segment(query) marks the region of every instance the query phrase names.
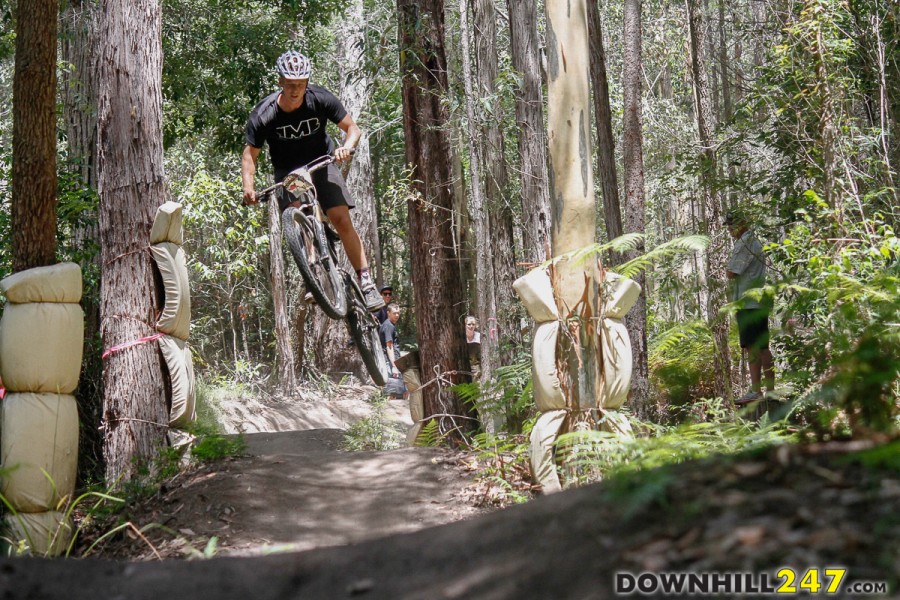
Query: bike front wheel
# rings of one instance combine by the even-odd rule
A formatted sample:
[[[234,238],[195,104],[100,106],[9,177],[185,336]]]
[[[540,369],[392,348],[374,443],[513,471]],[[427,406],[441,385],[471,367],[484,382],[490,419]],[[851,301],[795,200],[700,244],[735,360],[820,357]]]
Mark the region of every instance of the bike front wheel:
[[[388,382],[389,368],[389,363],[382,346],[379,333],[379,322],[372,313],[368,311],[361,291],[353,276],[345,273],[348,302],[346,321],[351,336],[367,370],[374,383],[379,386],[383,386]]]
[[[284,234],[293,257],[307,288],[325,314],[334,319],[343,318],[347,312],[347,300],[345,287],[333,248],[326,240],[323,246],[324,233],[317,230],[323,226],[306,215],[296,207],[288,207],[282,215],[282,223]]]

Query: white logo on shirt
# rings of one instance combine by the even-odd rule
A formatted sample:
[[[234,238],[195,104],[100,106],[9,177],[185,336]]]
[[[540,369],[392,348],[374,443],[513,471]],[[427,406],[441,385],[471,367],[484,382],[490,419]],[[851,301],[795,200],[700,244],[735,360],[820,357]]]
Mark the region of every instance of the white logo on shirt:
[[[319,118],[312,118],[307,120],[303,121],[296,125],[289,125],[276,128],[280,139],[299,139],[311,135],[319,130]]]

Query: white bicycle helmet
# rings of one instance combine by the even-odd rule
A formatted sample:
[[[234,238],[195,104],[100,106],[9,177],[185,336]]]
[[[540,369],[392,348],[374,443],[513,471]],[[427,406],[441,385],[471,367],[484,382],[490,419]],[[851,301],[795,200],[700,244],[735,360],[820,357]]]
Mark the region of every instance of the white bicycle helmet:
[[[279,76],[289,79],[309,79],[311,74],[311,64],[308,58],[299,52],[294,50],[290,50],[281,55],[277,60],[276,67]]]

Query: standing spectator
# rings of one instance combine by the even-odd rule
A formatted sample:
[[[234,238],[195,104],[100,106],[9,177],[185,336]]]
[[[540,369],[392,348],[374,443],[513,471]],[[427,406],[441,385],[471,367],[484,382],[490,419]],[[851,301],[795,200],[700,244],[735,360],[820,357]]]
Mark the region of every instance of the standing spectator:
[[[386,285],[380,288],[380,293],[385,305],[375,313],[380,324],[384,323],[388,317],[387,310],[387,305],[392,302],[393,289],[390,285]]]
[[[478,330],[478,321],[476,317],[469,315],[465,320],[465,331],[469,357],[470,364],[473,372],[473,377],[476,379],[480,377],[480,364],[481,358],[480,333]]]
[[[477,330],[478,326],[477,318],[473,316],[468,316],[465,321],[465,326],[466,338],[468,343],[480,343],[480,332]]]
[[[747,350],[752,389],[735,402],[739,407],[764,398],[761,389],[763,380],[770,395],[774,390],[774,374],[773,359],[769,346],[769,317],[772,302],[760,296],[766,280],[766,268],[762,244],[750,228],[747,218],[733,210],[728,212],[724,223],[735,240],[733,252],[727,267],[727,277],[732,281],[731,300],[740,306],[736,313],[741,348]]]
[[[387,307],[387,319],[381,324],[380,331],[380,336],[385,354],[391,366],[390,376],[395,378],[400,376],[400,372],[395,363],[396,359],[400,356],[399,352],[398,337],[395,325],[399,319],[400,315],[400,307],[395,303],[390,303]]]

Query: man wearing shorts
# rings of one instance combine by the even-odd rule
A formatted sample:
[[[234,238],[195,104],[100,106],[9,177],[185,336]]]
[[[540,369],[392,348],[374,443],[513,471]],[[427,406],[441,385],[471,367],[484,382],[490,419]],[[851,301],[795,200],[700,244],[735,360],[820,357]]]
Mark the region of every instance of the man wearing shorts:
[[[309,60],[298,51],[288,51],[279,57],[276,64],[281,90],[267,96],[252,111],[247,122],[245,134],[246,145],[242,155],[241,170],[244,204],[257,203],[254,183],[257,161],[263,145],[267,143],[276,181],[281,181],[290,172],[325,154],[333,153],[337,162],[341,163],[349,159],[361,136],[361,130],[337,98],[325,88],[308,84],[312,69]],[[370,273],[361,240],[353,225],[349,211],[354,205],[338,167],[333,164],[312,174],[321,206],[340,237],[346,254],[357,274],[369,310],[376,311],[385,305],[376,289]],[[338,147],[326,132],[326,120],[333,121],[345,134],[344,144]],[[289,205],[300,206],[282,187],[278,205],[283,212]]]
[[[773,359],[769,346],[769,332],[768,321],[771,308],[765,298],[756,299],[753,295],[744,295],[750,290],[761,288],[765,285],[766,271],[765,260],[761,242],[749,228],[746,218],[735,211],[730,211],[725,217],[725,225],[736,242],[727,269],[727,276],[732,282],[731,301],[739,302],[740,307],[736,314],[741,348],[747,350],[751,384],[751,390],[735,402],[739,407],[764,398],[760,388],[764,377],[767,391],[774,392],[774,376]]]

